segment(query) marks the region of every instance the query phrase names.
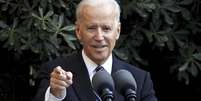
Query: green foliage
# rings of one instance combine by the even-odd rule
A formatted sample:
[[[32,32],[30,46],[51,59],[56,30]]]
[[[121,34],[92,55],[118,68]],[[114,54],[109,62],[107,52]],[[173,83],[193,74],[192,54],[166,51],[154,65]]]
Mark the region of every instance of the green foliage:
[[[15,50],[16,54],[23,55],[23,51],[28,51],[39,56],[39,57],[34,58],[38,61],[43,61],[43,62],[61,55],[62,54],[66,54],[76,49],[76,39],[73,33],[74,27],[72,19],[74,13],[69,8],[77,4],[73,2],[65,2],[62,0],[6,0],[0,0],[1,9],[0,14],[1,21],[0,19],[0,40],[3,44],[3,47],[9,50]]]
[[[176,73],[179,80],[183,80],[188,85],[191,77],[196,77],[200,72],[201,60],[200,62],[201,46],[200,41],[201,35],[200,36],[201,31],[200,29],[201,27],[200,10],[199,8],[200,4],[199,0],[123,0],[122,3],[122,10],[123,20],[126,24],[122,27],[126,29],[123,35],[125,38],[121,39],[119,43],[118,48],[121,52],[124,52],[124,55],[120,54],[119,56],[123,56],[121,57],[132,63],[138,63],[141,67],[146,66],[144,67],[150,66],[150,62],[156,57],[148,57],[144,55],[141,51],[143,50],[144,53],[153,54],[149,53],[158,50],[164,59],[160,61],[171,61],[170,64],[163,64],[169,66],[170,73]],[[175,55],[173,56],[167,56],[167,52]],[[145,50],[142,49],[145,47],[150,47]],[[160,60],[159,58],[155,60]]]
[[[122,11],[122,30],[121,37],[114,52],[124,60],[140,65],[140,67],[146,67],[150,65],[151,59],[146,57],[142,52],[149,53],[159,49],[162,55],[164,55],[165,61],[171,61],[171,64],[168,63],[171,73],[177,73],[178,80],[185,80],[186,84],[188,84],[191,76],[195,77],[201,72],[201,48],[200,39],[201,27],[200,10],[199,8],[200,4],[199,0],[119,0]],[[15,56],[24,57],[19,59],[30,60],[25,62],[32,67],[43,62],[64,54],[68,54],[80,48],[80,46],[74,34],[75,8],[79,0],[0,0],[0,41],[3,46],[2,47],[15,52]],[[166,51],[175,55],[170,57],[169,57],[163,52]],[[148,46],[145,51],[143,48]],[[25,55],[26,52],[30,54]],[[150,57],[153,59],[156,57]]]

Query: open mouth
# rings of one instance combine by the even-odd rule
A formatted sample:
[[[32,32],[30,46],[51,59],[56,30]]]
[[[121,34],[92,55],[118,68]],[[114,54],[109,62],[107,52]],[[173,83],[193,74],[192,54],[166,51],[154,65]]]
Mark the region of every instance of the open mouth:
[[[99,52],[105,51],[105,50],[107,46],[108,45],[92,45],[92,49],[93,48],[97,51],[101,51]]]
[[[92,45],[92,47],[97,48],[104,48],[108,46],[106,45]]]

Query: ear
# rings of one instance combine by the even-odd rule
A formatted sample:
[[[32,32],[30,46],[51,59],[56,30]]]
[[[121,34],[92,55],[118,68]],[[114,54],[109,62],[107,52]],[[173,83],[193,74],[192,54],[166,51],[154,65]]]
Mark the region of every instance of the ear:
[[[76,35],[79,41],[81,41],[81,37],[80,34],[81,36],[80,30],[80,26],[76,21],[75,29]]]
[[[117,26],[117,31],[116,40],[118,40],[120,35],[121,29],[121,23],[119,22]]]

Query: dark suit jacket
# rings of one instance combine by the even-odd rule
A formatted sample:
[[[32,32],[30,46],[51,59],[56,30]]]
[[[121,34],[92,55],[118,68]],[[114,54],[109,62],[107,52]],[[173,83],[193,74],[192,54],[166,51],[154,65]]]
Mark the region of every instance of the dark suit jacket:
[[[44,101],[45,93],[49,85],[50,73],[52,72],[53,68],[59,65],[60,66],[65,70],[67,71],[71,71],[73,74],[73,84],[69,87],[67,89],[67,93],[66,98],[62,101],[95,101],[96,98],[93,92],[87,69],[82,57],[81,52],[80,53],[71,55],[66,57],[59,58],[53,61],[47,63],[42,66],[41,71],[39,75],[39,80],[40,84],[39,84],[37,93],[33,100],[34,101]],[[137,97],[136,101],[157,101],[153,87],[152,81],[149,73],[133,66],[122,61],[113,56],[113,61],[112,74],[116,72],[117,70],[121,69],[125,69],[131,72],[136,80],[137,86]],[[115,97],[114,101],[126,101],[123,96],[116,92],[115,93]]]

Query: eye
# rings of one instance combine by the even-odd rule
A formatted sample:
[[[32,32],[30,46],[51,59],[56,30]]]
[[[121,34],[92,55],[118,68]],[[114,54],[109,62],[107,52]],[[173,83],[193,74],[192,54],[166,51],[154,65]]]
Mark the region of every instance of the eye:
[[[102,29],[104,32],[108,32],[112,30],[113,29],[109,26],[103,26]]]
[[[88,29],[86,30],[90,31],[94,31],[98,28],[95,26],[90,26],[86,28]]]

